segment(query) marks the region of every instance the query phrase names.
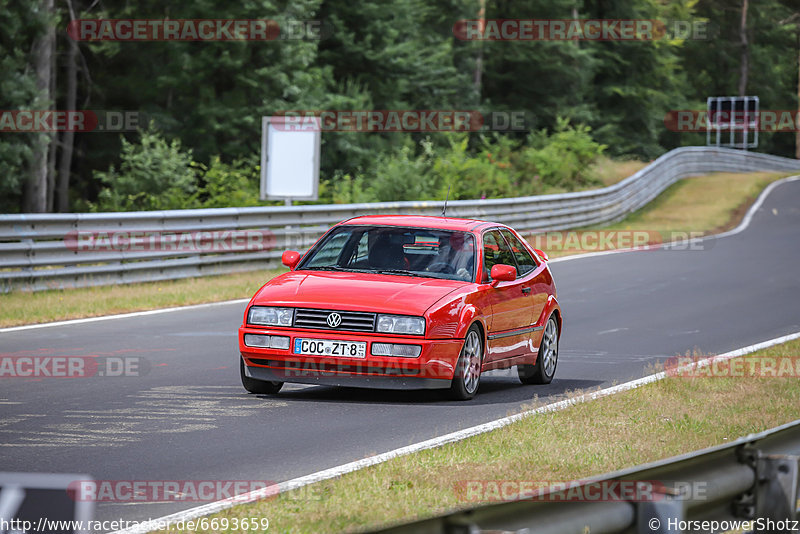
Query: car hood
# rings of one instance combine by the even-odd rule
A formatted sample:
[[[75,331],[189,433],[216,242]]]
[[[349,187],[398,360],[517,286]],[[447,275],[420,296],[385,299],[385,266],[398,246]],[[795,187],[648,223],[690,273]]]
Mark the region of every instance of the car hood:
[[[294,307],[382,312],[411,315],[421,315],[436,302],[448,294],[464,286],[468,282],[414,277],[398,275],[387,275],[364,273],[342,273],[315,271],[294,271],[279,276],[267,283],[254,297],[253,304],[266,305],[282,305]]]

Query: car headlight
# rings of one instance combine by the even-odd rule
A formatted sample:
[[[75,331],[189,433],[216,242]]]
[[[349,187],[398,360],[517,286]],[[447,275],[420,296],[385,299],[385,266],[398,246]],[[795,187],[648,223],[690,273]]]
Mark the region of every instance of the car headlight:
[[[425,319],[422,317],[417,317],[393,315],[388,315],[380,314],[377,318],[377,332],[386,333],[420,335],[424,335],[425,331]]]
[[[253,324],[271,326],[292,326],[293,308],[266,307],[261,306],[252,306],[249,310],[247,324]]]

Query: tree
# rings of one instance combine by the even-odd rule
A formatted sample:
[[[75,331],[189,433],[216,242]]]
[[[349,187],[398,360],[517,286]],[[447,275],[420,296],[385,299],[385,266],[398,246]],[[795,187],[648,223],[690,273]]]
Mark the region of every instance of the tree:
[[[738,91],[738,96],[746,96],[748,78],[749,74],[749,49],[747,33],[747,24],[748,0],[742,0],[741,11],[740,36],[741,49],[740,72]]]
[[[788,110],[797,108],[796,91],[798,46],[793,26],[780,23],[797,10],[795,0],[769,0],[758,3],[758,9],[748,9],[747,14],[748,72],[746,86],[747,94],[759,96],[761,110]],[[688,99],[694,109],[705,109],[707,96],[739,95],[742,60],[742,15],[741,4],[723,0],[702,0],[695,6],[694,17],[714,22],[716,30],[708,39],[687,41],[680,51],[680,61],[685,71],[690,74],[685,90]],[[758,151],[787,156],[795,154],[793,137],[785,132],[760,132]],[[705,140],[698,135],[694,137],[693,142],[703,144]]]
[[[30,54],[35,36],[39,35],[44,29],[44,21],[31,4],[15,2],[11,0],[0,0],[0,10],[9,15],[0,27],[0,67],[4,75],[0,78],[0,109],[6,110],[27,109],[33,108],[37,93],[36,77],[30,66],[31,58]],[[26,186],[30,163],[36,138],[30,134],[5,132],[0,134],[0,212],[20,211],[23,191]]]
[[[53,12],[54,4],[53,0],[39,0],[38,10],[45,24],[34,40],[31,54],[30,65],[34,71],[37,94],[36,99],[32,102],[36,109],[48,109],[53,102],[52,81],[54,74],[55,33]],[[29,171],[23,194],[23,210],[30,212],[45,212],[51,210],[51,183],[52,171],[50,167],[50,153],[54,150],[52,133],[37,133],[31,135],[34,137],[31,157],[29,161]]]

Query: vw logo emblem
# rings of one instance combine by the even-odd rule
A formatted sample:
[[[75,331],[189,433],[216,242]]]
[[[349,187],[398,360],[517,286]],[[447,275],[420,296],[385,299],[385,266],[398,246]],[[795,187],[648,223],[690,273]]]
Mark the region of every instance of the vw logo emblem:
[[[328,315],[326,321],[329,327],[333,328],[337,328],[341,323],[342,318],[340,314],[333,312]]]

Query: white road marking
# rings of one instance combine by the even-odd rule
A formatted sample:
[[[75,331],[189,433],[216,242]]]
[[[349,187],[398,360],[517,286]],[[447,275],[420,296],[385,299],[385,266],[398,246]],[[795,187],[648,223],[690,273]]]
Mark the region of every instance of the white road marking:
[[[655,245],[651,245],[635,248],[631,248],[600,251],[561,257],[550,260],[549,263],[568,261],[606,255],[613,254],[651,250],[689,243],[697,243],[711,238],[718,239],[735,235],[742,232],[749,226],[754,215],[761,206],[766,198],[777,186],[790,182],[800,180],[800,175],[795,175],[778,180],[769,184],[762,192],[754,203],[746,213],[741,223],[735,228],[726,232],[685,240],[674,241]]]
[[[246,304],[251,299],[238,299],[233,300],[200,304],[134,312],[120,314],[52,322],[11,327],[0,328],[0,333],[10,332],[57,326],[68,326],[108,320],[121,319],[145,316],[178,311],[182,311],[235,304]]]
[[[678,331],[674,331],[669,333],[668,335],[672,337],[689,335],[698,333],[702,332],[698,329],[694,329],[696,330]]]
[[[334,478],[405,455],[434,448],[498,429],[532,415],[562,410],[571,406],[633,389],[666,378],[666,372],[659,372],[645,377],[595,392],[557,402],[538,408],[465,429],[387,452],[279,483],[277,493],[274,487],[265,488],[196,507],[180,512],[143,522],[132,528],[116,531],[110,534],[140,534],[159,529],[163,529],[165,525],[194,519],[219,512],[237,505],[255,501],[322,481]],[[800,338],[800,332],[794,333],[744,347],[713,357],[714,361],[726,360],[754,352],[766,348]],[[701,367],[708,364],[712,357],[693,364]]]
[[[612,333],[625,330],[629,330],[629,328],[625,327],[619,327],[621,328],[616,328],[602,331],[598,332],[597,335],[601,335],[609,333]]]

